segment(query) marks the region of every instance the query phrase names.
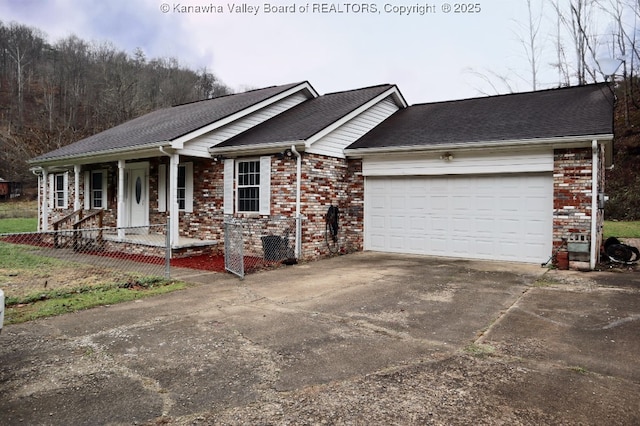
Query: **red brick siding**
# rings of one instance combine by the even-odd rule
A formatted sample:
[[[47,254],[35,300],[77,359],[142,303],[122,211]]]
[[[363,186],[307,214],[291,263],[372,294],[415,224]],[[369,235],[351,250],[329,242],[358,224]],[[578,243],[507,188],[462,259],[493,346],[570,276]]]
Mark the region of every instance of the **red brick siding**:
[[[339,247],[343,253],[363,250],[363,206],[364,186],[362,172],[362,164],[360,160],[347,160],[313,154],[303,153],[301,168],[301,213],[303,217],[302,226],[302,258],[310,260],[327,256],[331,254],[325,240],[325,215],[330,205],[337,205],[340,211]],[[295,232],[289,219],[295,218],[296,208],[296,159],[281,159],[271,156],[271,209],[269,217],[253,215],[237,214],[233,216],[250,220],[256,225],[244,232],[253,232],[248,238],[259,242],[259,236],[272,234],[279,235]],[[221,192],[223,183],[221,177],[218,185]]]
[[[305,217],[303,224],[303,258],[318,258],[332,254],[326,244],[326,227],[325,216],[330,205],[335,205],[340,209],[338,240],[338,245],[343,253],[363,250],[363,227],[364,179],[362,175],[362,160],[346,160],[312,154],[306,154],[303,158],[302,177],[302,213]]]
[[[568,238],[572,234],[582,234],[591,237],[592,196],[592,153],[590,148],[576,148],[572,149],[555,150],[554,155],[554,198],[553,243],[555,249],[561,245],[563,238]]]

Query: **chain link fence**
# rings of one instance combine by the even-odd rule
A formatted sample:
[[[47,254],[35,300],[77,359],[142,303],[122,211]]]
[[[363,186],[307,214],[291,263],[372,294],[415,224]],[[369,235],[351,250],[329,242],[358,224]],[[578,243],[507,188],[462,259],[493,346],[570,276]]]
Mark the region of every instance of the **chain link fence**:
[[[225,233],[225,269],[243,278],[245,274],[258,270],[272,268],[284,264],[291,264],[296,262],[296,235],[300,236],[301,220],[289,217],[271,218],[227,218],[224,223]]]
[[[104,227],[96,228],[67,229],[52,231],[0,234],[0,243],[5,251],[11,251],[38,258],[55,259],[72,267],[78,264],[84,264],[104,268],[130,272],[142,275],[169,277],[168,258],[166,239],[166,225],[152,225],[141,227],[115,228]],[[0,268],[4,263],[0,259]]]

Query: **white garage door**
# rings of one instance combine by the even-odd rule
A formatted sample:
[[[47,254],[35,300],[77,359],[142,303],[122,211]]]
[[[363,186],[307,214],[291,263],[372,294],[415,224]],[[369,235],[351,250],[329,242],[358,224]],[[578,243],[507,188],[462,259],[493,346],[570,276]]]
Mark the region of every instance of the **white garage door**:
[[[428,177],[367,177],[365,184],[365,249],[378,251],[541,263],[549,258],[552,248],[553,179],[551,172],[550,173]]]

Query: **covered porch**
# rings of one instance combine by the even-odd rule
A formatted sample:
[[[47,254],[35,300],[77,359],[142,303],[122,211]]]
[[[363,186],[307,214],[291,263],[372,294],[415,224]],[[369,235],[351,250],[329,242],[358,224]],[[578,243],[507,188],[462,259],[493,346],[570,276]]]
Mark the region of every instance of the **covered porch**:
[[[154,157],[119,158],[105,157],[98,163],[96,159],[78,164],[56,164],[32,169],[39,179],[38,217],[40,231],[61,230],[84,230],[94,228],[106,228],[100,235],[105,241],[124,244],[129,243],[152,247],[170,247],[175,254],[210,250],[219,244],[221,232],[215,223],[209,223],[206,232],[201,232],[193,226],[194,216],[199,215],[194,222],[202,222],[202,216],[212,217],[213,212],[194,210],[194,162],[202,169],[210,160],[182,156],[166,148],[161,150],[162,156],[157,156],[158,150],[153,150]]]

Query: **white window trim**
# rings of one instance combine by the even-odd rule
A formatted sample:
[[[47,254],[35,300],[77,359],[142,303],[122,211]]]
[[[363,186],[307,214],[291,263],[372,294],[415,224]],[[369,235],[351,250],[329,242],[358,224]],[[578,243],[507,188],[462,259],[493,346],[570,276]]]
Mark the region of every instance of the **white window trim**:
[[[51,208],[57,210],[61,210],[68,209],[69,183],[68,172],[61,173],[51,173],[49,176],[49,186],[50,188],[49,201]],[[56,185],[57,176],[61,175],[63,176],[63,206],[58,206],[56,196],[57,196]]]
[[[193,162],[188,162],[184,163],[180,163],[177,167],[185,167],[185,209],[179,209],[179,211],[189,212],[193,212],[194,202],[194,187],[193,166]],[[160,164],[158,168],[158,212],[167,212],[167,203],[169,187],[167,180],[168,175],[167,170],[167,164]]]
[[[193,206],[194,202],[193,195],[194,190],[193,167],[193,162],[188,162],[184,163],[180,163],[177,167],[185,167],[185,209],[179,209],[179,211],[189,212],[193,212]]]
[[[107,210],[107,202],[108,198],[107,194],[108,188],[108,169],[96,169],[94,170],[85,171],[84,180],[84,210],[96,209],[100,209]],[[102,194],[101,201],[102,207],[95,207],[94,202],[92,182],[93,182],[92,175],[95,173],[102,173]]]
[[[271,201],[271,156],[262,156],[257,158],[244,158],[240,160],[225,159],[224,166],[224,195],[223,208],[224,214],[232,214],[236,213],[245,214],[249,214],[270,215]],[[238,188],[237,188],[239,165],[240,162],[250,162],[253,161],[260,161],[259,211],[239,211],[238,206]]]
[[[234,195],[235,161],[232,159],[224,159],[224,166],[223,189],[224,192],[223,197],[223,213],[226,215],[232,215],[234,212],[235,203],[234,205]]]

